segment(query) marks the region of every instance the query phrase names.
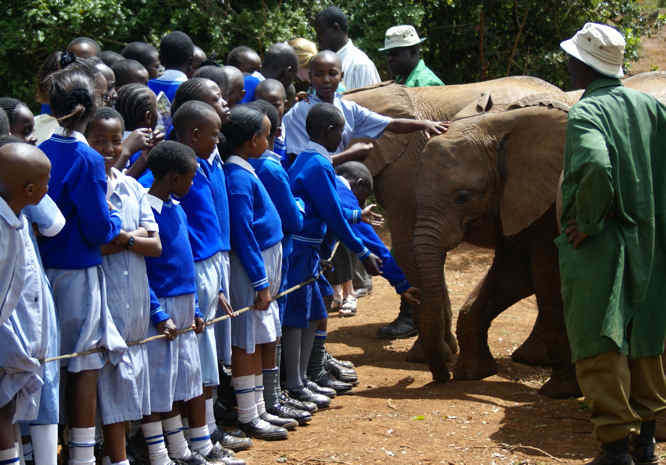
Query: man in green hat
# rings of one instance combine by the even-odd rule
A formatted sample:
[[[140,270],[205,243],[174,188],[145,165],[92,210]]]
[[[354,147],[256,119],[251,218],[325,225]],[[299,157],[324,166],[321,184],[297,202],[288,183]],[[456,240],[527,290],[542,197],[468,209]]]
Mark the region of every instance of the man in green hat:
[[[602,443],[602,453],[590,464],[597,465],[657,464],[658,460],[654,452],[655,417],[666,408],[666,385],[662,363],[666,326],[666,287],[663,280],[666,274],[666,139],[658,131],[666,126],[666,107],[649,95],[625,88],[621,82],[625,43],[621,33],[609,26],[588,23],[573,37],[560,45],[569,56],[569,72],[573,87],[586,89],[581,99],[569,112],[564,158],[562,192],[561,235],[555,240],[558,247],[565,320],[578,382],[590,409],[595,438]],[[630,448],[629,437],[632,433],[638,435]]]
[[[425,41],[425,38],[421,39],[418,35],[414,27],[410,25],[398,25],[390,28],[386,31],[385,40],[385,46],[377,50],[386,53],[389,67],[396,83],[411,87],[438,86],[445,85],[434,72],[427,67],[421,57],[420,50],[420,44]]]

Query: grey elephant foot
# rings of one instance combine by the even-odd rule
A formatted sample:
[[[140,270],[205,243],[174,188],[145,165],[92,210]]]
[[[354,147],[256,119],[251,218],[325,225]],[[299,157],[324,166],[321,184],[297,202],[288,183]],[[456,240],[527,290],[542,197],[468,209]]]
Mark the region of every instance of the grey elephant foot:
[[[411,363],[426,363],[426,359],[425,352],[423,348],[422,343],[419,337],[414,343],[410,350],[407,352],[406,360]]]
[[[513,361],[529,365],[538,366],[547,366],[552,364],[553,360],[548,354],[546,346],[543,342],[530,338],[523,343],[519,348],[514,351],[511,357]]]
[[[554,372],[549,380],[543,385],[539,391],[539,394],[554,399],[563,399],[583,396],[575,376],[575,371],[572,369],[556,373]]]
[[[464,359],[460,358],[455,367],[454,372],[454,378],[457,380],[479,380],[497,374],[498,370],[495,360],[491,358],[475,359]]]

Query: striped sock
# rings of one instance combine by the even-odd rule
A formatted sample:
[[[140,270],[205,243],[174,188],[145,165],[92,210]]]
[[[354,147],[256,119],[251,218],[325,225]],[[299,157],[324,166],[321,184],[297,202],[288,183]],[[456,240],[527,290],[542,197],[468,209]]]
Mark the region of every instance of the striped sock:
[[[13,447],[5,450],[0,450],[0,465],[11,465],[18,464],[20,460],[18,453],[18,447],[14,446]]]
[[[161,420],[156,422],[145,423],[142,425],[142,429],[145,441],[148,448],[149,459],[151,465],[167,465],[170,461],[165,443]]]
[[[95,459],[94,452],[96,427],[82,428],[74,428],[74,427],[70,429],[70,436],[69,449],[70,453],[69,460],[69,465],[95,465]]]
[[[241,423],[248,423],[258,417],[255,393],[255,380],[254,375],[248,375],[246,376],[236,377],[232,378],[232,383],[237,401],[238,413],[238,421]]]
[[[263,415],[266,412],[264,396],[263,375],[261,374],[254,374],[255,384],[255,400],[257,408],[257,412],[259,416]]]
[[[187,459],[192,455],[184,435],[184,430],[181,415],[177,415],[162,421],[163,427],[167,440],[167,447],[170,457],[174,459]]]
[[[207,425],[200,427],[190,428],[190,441],[192,449],[195,450],[205,457],[212,450],[213,446]]]

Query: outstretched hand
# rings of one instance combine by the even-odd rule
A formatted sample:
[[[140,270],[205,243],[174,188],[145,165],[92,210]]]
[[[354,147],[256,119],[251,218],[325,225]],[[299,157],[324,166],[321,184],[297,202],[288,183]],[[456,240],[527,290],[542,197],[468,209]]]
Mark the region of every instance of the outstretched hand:
[[[400,295],[408,302],[412,304],[419,305],[421,304],[421,293],[420,289],[414,287],[410,287],[404,292]]]
[[[367,272],[371,275],[375,276],[381,274],[382,261],[379,257],[372,253],[370,253],[362,262]]]
[[[567,235],[568,241],[572,244],[574,248],[578,248],[578,247],[588,236],[588,235],[578,230],[577,225],[575,219],[571,219],[567,224],[567,228],[565,230],[565,234]]]
[[[451,123],[448,121],[439,122],[433,121],[425,120],[423,121],[424,129],[423,129],[426,139],[430,139],[430,137],[443,134],[447,131]]]
[[[362,209],[361,220],[364,222],[369,224],[373,226],[382,226],[384,223],[384,219],[383,215],[376,213],[372,210],[377,204],[372,204]]]

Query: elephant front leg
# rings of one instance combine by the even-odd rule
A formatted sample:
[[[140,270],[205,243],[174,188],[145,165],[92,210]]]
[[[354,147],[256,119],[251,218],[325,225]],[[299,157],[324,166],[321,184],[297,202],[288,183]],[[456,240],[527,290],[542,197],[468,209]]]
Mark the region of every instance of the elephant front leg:
[[[497,366],[488,346],[488,331],[493,320],[503,311],[518,301],[532,294],[533,290],[525,260],[521,260],[521,255],[515,251],[509,253],[498,248],[492,265],[485,278],[470,295],[460,311],[457,324],[457,334],[460,347],[460,353],[454,372],[455,379],[463,380],[482,379],[497,373]]]

